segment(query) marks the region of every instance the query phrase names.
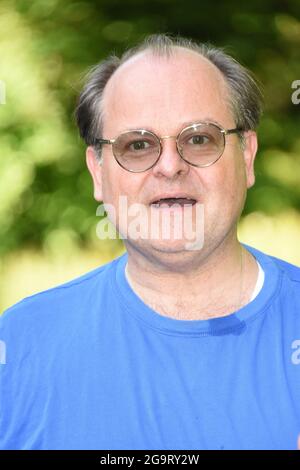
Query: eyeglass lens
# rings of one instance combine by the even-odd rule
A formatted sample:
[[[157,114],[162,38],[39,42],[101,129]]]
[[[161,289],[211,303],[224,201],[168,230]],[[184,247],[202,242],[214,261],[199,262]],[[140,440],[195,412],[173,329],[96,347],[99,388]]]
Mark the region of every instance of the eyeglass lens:
[[[218,127],[212,124],[197,124],[189,127],[183,130],[178,137],[177,144],[178,150],[181,155],[187,162],[197,166],[207,166],[215,162],[222,155],[224,148],[224,135]],[[131,171],[144,171],[154,165],[160,156],[160,141],[158,137],[151,132],[143,130],[124,132],[116,139],[113,145],[114,155],[121,166]]]

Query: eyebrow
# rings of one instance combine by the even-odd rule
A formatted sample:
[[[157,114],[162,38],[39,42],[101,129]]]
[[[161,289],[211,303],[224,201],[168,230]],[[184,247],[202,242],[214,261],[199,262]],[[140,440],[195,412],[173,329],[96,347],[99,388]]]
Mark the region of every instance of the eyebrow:
[[[189,121],[184,122],[183,121],[182,126],[185,127],[195,124],[193,123],[202,122],[207,122],[215,124],[221,127],[223,127],[219,122],[210,117],[206,117],[202,119],[200,119]]]
[[[188,121],[181,123],[180,128],[182,129],[186,127],[190,126],[196,123],[203,123],[207,122],[215,124],[220,127],[223,128],[223,126],[217,121],[209,117],[205,117],[201,119],[196,119]],[[135,126],[137,127],[132,127],[128,128],[124,131],[121,132],[124,132],[138,130],[142,129],[152,131],[150,132],[157,133],[151,126]]]

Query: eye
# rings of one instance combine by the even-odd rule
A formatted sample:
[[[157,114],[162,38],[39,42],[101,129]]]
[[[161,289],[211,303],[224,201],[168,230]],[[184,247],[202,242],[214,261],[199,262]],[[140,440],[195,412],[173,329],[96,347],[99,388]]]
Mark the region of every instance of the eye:
[[[187,143],[193,145],[202,145],[210,142],[210,137],[206,135],[202,134],[197,134],[199,135],[194,135],[188,139]]]
[[[150,147],[150,145],[147,141],[143,140],[137,140],[128,144],[128,149],[132,151],[135,151],[144,150]]]

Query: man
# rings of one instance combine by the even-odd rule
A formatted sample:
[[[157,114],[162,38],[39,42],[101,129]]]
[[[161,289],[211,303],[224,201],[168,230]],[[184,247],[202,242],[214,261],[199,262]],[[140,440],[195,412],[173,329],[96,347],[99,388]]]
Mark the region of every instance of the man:
[[[80,132],[87,144],[87,165],[93,179],[95,199],[104,203],[111,220],[123,237],[127,252],[116,260],[68,283],[27,298],[7,310],[1,318],[1,339],[6,347],[6,360],[1,369],[1,448],[38,449],[295,449],[300,428],[300,269],[238,242],[237,224],[244,205],[247,189],[254,184],[254,161],[257,149],[256,127],[261,113],[260,93],[249,72],[221,50],[158,34],[120,58],[111,57],[93,69],[80,96],[76,112]],[[131,229],[134,222],[132,207],[140,209],[140,230]],[[189,233],[178,230],[189,223]],[[161,235],[165,227],[169,229],[167,238]]]

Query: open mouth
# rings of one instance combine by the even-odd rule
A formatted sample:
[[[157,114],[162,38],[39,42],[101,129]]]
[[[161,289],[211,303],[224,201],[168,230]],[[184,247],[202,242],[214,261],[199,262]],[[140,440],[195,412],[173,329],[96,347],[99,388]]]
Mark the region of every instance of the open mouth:
[[[191,206],[197,203],[195,199],[183,198],[163,198],[158,200],[151,203],[151,206],[156,208],[171,207],[175,205],[175,207],[182,206],[180,207]]]

